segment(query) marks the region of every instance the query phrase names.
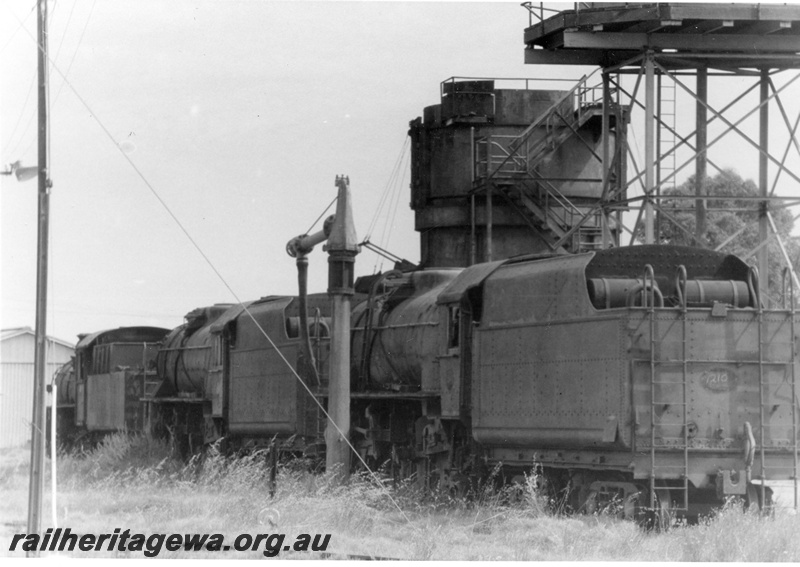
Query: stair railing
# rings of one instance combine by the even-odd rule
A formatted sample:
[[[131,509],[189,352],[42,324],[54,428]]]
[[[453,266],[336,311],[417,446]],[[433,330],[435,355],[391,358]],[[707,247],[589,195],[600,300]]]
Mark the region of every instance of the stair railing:
[[[584,122],[588,112],[602,105],[602,84],[589,85],[589,81],[599,69],[588,75],[584,75],[573,87],[557,100],[531,124],[517,136],[492,135],[474,139],[475,157],[475,191],[481,186],[487,187],[493,178],[519,178],[520,174],[524,174],[537,183],[538,194],[533,197],[543,209],[544,217],[538,220],[546,225],[556,224],[560,230],[568,230],[570,235],[574,233],[575,217],[581,218],[581,226],[585,221],[583,212],[549,181],[542,178],[536,170],[538,163],[547,153],[554,141],[552,137],[556,122],[563,122],[573,132]],[[541,132],[545,130],[543,137],[531,140],[535,132]],[[569,117],[564,117],[564,108],[568,102],[570,107]],[[525,196],[524,186],[515,189]],[[532,211],[537,217],[542,215],[536,211]]]

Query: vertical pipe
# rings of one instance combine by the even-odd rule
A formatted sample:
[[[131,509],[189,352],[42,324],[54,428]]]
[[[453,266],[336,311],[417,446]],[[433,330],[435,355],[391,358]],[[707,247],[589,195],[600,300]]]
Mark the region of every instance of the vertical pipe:
[[[58,445],[56,437],[56,421],[58,413],[56,410],[56,406],[58,398],[58,386],[54,376],[53,381],[52,393],[50,407],[50,514],[53,524],[53,531],[58,527],[58,512],[56,502],[56,490],[58,478],[56,466],[56,453],[58,449]]]
[[[488,183],[486,190],[486,261],[490,263],[493,259],[493,215],[492,217],[493,209],[493,187],[491,183]]]
[[[474,265],[476,262],[476,247],[477,243],[476,232],[476,208],[475,195],[473,192],[470,196],[470,220],[471,224],[470,245],[470,265]]]
[[[337,209],[328,241],[329,265],[329,280],[328,291],[332,305],[332,319],[328,403],[329,419],[325,433],[326,447],[326,469],[344,479],[349,476],[350,462],[350,366],[351,336],[350,313],[351,297],[354,293],[354,269],[355,257],[358,253],[358,244],[350,201],[349,178],[340,175],[336,180],[338,190]]]
[[[793,474],[794,509],[798,510],[798,480],[798,460],[800,457],[798,454],[798,418],[797,383],[797,363],[796,356],[793,349],[790,349],[791,353],[791,377],[792,385],[791,390],[792,402],[792,417],[793,431],[792,438],[794,451]],[[796,344],[796,335],[795,316],[796,312],[795,303],[795,293],[796,291],[794,279],[790,279],[790,302],[789,315],[791,323],[791,345]],[[787,269],[791,270],[791,263]]]
[[[41,534],[42,512],[42,495],[44,490],[45,430],[45,398],[46,312],[47,290],[49,214],[49,174],[48,151],[49,145],[48,112],[47,33],[47,7],[46,0],[37,0],[38,58],[38,234],[37,257],[36,310],[34,366],[34,389],[32,419],[31,461],[29,491],[27,533]],[[38,551],[27,552],[29,556],[38,556]]]
[[[707,172],[707,75],[707,68],[703,67],[697,70],[696,81],[696,130],[697,134],[696,155],[695,188],[696,230],[695,234],[698,242],[706,244],[706,215],[704,195],[704,185]]]
[[[760,84],[760,99],[761,105],[759,115],[760,138],[759,171],[759,190],[760,196],[766,199],[769,191],[768,182],[768,160],[769,110],[768,106],[769,90],[769,69],[762,69]],[[761,284],[761,289],[767,292],[761,294],[768,306],[769,300],[769,253],[768,246],[762,246],[757,254],[757,262]],[[768,201],[765,200],[759,203],[758,231],[759,243],[766,242],[769,236],[768,230],[767,205]]]
[[[51,407],[50,411],[51,425],[50,431],[51,441],[51,449],[50,453],[51,463],[51,518],[53,530],[57,529],[57,457],[57,385],[56,381],[53,378],[51,393]]]
[[[656,101],[655,92],[653,52],[648,52],[645,61],[645,186],[646,198],[644,202],[645,236],[645,244],[653,244],[655,240],[654,235],[654,213],[651,198],[654,192],[655,186],[655,107]]]
[[[487,148],[487,183],[486,187],[485,218],[486,227],[485,230],[485,261],[488,262],[492,261],[493,253],[493,234],[492,217],[493,207],[492,198],[493,186],[490,180],[492,174],[491,170],[492,142],[492,137],[491,135],[486,138]]]
[[[470,212],[470,258],[469,265],[474,265],[476,262],[476,228],[475,224],[476,220],[475,185],[475,171],[477,166],[475,142],[475,128],[471,126],[470,131],[471,172]]]
[[[765,490],[766,473],[765,468],[764,397],[763,352],[764,345],[763,332],[763,307],[769,307],[769,261],[768,246],[764,245],[758,252],[757,259],[760,280],[759,287],[759,295],[764,298],[765,305],[760,301],[758,306],[759,320],[759,365],[760,415],[761,419],[760,430],[761,483],[760,487],[761,505],[766,507]],[[760,81],[760,97],[759,126],[760,130],[759,177],[759,188],[760,196],[766,198],[768,194],[768,158],[769,110],[768,106],[769,88],[769,69],[762,69]],[[767,201],[763,200],[759,205],[759,243],[765,243],[769,235],[768,230]],[[761,292],[766,289],[766,293]]]
[[[682,399],[683,421],[683,452],[684,459],[683,482],[683,508],[688,511],[688,488],[689,454],[688,419],[688,393],[687,389],[688,381],[688,362],[689,350],[687,345],[688,341],[688,330],[686,288],[687,273],[684,265],[682,263],[679,267],[677,284],[681,300],[682,342]]]
[[[269,486],[269,494],[271,498],[274,498],[277,484],[277,467],[278,463],[277,452],[278,448],[275,439],[273,439],[270,446],[270,463]]]
[[[602,194],[601,199],[603,206],[601,215],[602,237],[602,248],[605,249],[610,246],[610,241],[608,227],[607,211],[605,207],[605,202],[609,191],[610,175],[610,109],[611,102],[610,97],[610,79],[607,73],[602,73],[602,131],[601,135],[602,139]]]
[[[624,112],[622,109],[620,89],[616,88],[611,98],[615,98],[616,118],[616,125],[614,146],[615,164],[616,164],[615,173],[619,189],[627,183],[625,166],[626,160],[628,143],[627,138],[627,125],[624,119]],[[618,247],[621,243],[622,234],[623,218],[622,211],[618,209],[616,212],[616,225],[617,229],[614,235],[614,245]],[[618,195],[617,199],[623,199],[627,198],[627,188],[625,192]],[[620,84],[620,75],[617,71],[616,84]]]
[[[761,505],[764,506],[766,502],[765,497],[765,449],[764,445],[765,439],[765,434],[764,430],[765,424],[764,373],[764,362],[763,358],[764,352],[764,328],[763,303],[761,296],[760,275],[759,280],[758,289],[756,294],[758,329],[758,368],[759,390],[759,444],[760,466],[760,485]]]
[[[325,433],[327,450],[326,457],[326,467],[328,471],[334,471],[344,479],[349,475],[350,451],[348,444],[350,425],[350,375],[349,371],[350,353],[350,298],[347,294],[332,294],[332,322],[329,383],[328,414],[336,427],[329,423]]]
[[[297,254],[296,262],[298,274],[298,303],[299,321],[300,351],[303,363],[302,367],[298,369],[306,382],[312,382],[313,386],[320,386],[320,379],[316,361],[311,344],[308,327],[307,292],[308,270],[308,259],[306,254],[302,252]]]
[[[656,400],[655,393],[656,383],[655,358],[656,354],[655,323],[655,312],[654,308],[655,302],[653,301],[648,310],[650,356],[649,366],[650,374],[650,437],[651,445],[650,449],[651,457],[650,480],[650,505],[651,509],[655,509],[656,505],[656,435],[655,431],[656,423],[655,414]],[[643,307],[647,307],[647,280],[648,270],[652,267],[647,264],[643,281],[644,285],[642,299]]]
[[[662,123],[664,114],[663,107],[663,76],[660,72],[656,77],[656,81],[655,92],[659,94],[656,99],[656,108],[655,115],[658,120],[654,126],[655,130],[655,144],[654,148],[655,158],[655,183],[656,187],[655,192],[656,197],[660,197],[663,178],[662,166],[665,164],[664,154],[662,145],[663,141],[662,137],[664,128]],[[654,234],[661,235],[660,224],[660,220],[657,216],[654,220]]]

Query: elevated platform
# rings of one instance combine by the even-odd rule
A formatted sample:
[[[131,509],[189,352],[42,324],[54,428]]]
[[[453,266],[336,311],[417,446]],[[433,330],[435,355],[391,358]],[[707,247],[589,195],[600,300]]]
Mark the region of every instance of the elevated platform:
[[[525,62],[530,64],[595,65],[605,68],[638,64],[637,57],[648,49],[668,56],[670,68],[694,68],[698,67],[729,68],[787,69],[800,67],[800,4],[649,3],[633,4],[599,3],[575,3],[575,9],[560,12],[525,29]]]

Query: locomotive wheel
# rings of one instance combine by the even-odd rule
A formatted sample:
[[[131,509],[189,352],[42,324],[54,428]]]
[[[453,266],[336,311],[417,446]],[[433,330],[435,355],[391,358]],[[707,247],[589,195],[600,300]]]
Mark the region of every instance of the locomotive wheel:
[[[772,500],[772,490],[766,487],[764,493],[766,502],[762,501],[761,487],[752,483],[748,483],[744,500],[744,510],[748,512],[759,512],[765,515],[771,515],[774,511]]]
[[[442,476],[440,488],[448,493],[452,497],[456,499],[461,499],[466,495],[469,485],[469,481],[467,477],[459,472],[455,471],[452,471]]]
[[[574,512],[580,514],[592,515],[596,513],[598,509],[598,495],[597,491],[591,489],[588,484],[581,484],[578,488],[573,490],[570,497],[571,506]]]
[[[601,513],[605,515],[613,516],[622,519],[634,519],[637,511],[637,504],[638,496],[634,495],[626,497],[619,497],[609,500],[607,495],[602,495],[596,490],[587,485],[583,485],[579,491],[577,512],[589,515]]]
[[[668,489],[656,489],[654,507],[640,507],[637,516],[637,523],[646,530],[651,531],[662,532],[666,531],[674,524],[675,518],[675,511],[670,494]],[[644,501],[649,503],[649,498]],[[641,494],[647,494],[646,491]]]
[[[458,471],[454,470],[435,469],[428,474],[428,490],[445,494],[456,499],[462,498],[466,495],[469,484],[469,478]]]
[[[759,488],[751,483],[748,483],[746,489],[746,494],[743,503],[743,507],[746,512],[753,512],[761,509],[759,494]]]

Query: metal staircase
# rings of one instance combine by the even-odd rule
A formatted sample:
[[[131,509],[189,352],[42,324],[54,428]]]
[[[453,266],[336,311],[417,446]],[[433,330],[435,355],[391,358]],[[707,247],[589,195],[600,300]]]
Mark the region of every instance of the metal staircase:
[[[568,140],[578,135],[579,130],[591,119],[602,115],[602,105],[597,86],[588,86],[590,75],[584,77],[569,91],[554,103],[518,136],[489,135],[475,140],[473,194],[497,192],[553,250],[566,248],[575,252],[599,247],[599,237],[602,233],[600,218],[601,212],[585,206],[581,208],[576,205],[540,174],[539,168],[550,155]]]

